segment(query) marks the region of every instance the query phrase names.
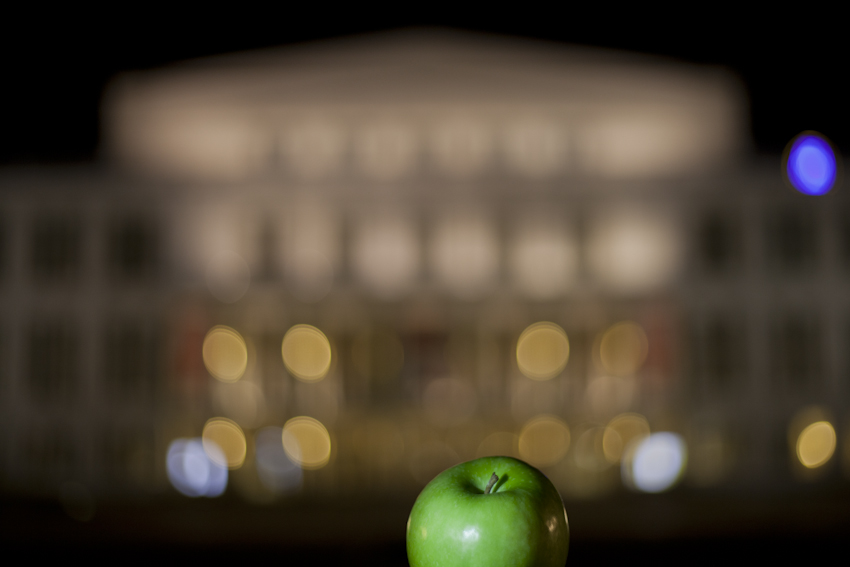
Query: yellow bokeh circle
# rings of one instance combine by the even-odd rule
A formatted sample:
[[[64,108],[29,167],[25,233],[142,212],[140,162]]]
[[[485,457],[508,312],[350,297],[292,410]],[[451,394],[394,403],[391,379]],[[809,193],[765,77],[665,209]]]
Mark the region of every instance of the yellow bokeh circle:
[[[625,376],[635,373],[645,362],[648,352],[648,340],[645,332],[639,325],[630,321],[623,321],[612,326],[604,332],[599,343],[599,359],[603,367],[607,372],[616,376]]]
[[[606,427],[603,437],[603,449],[605,457],[611,464],[619,462],[629,447],[635,443],[650,435],[650,428],[648,422],[644,416],[634,413],[625,413],[617,416],[610,421]]]
[[[800,434],[797,440],[796,450],[799,461],[807,468],[817,468],[828,462],[834,453],[836,446],[836,434],[832,425],[827,421],[818,421],[807,426]]]
[[[524,330],[517,341],[516,354],[517,363],[520,370],[527,377],[536,380],[548,380],[558,375],[565,367],[569,357],[570,350],[567,335],[561,327],[551,322],[540,322],[531,325]]]
[[[518,447],[521,458],[536,466],[546,466],[556,464],[565,456],[570,445],[570,431],[567,425],[555,416],[543,415],[534,418],[525,424],[520,433]]]
[[[326,465],[330,459],[331,453],[331,441],[329,433],[323,424],[314,418],[303,416],[289,419],[283,427],[282,439],[284,450],[290,459],[305,469],[319,469]]]
[[[325,377],[331,367],[331,348],[329,340],[319,329],[310,325],[301,324],[294,326],[288,330],[284,337],[281,349],[283,361],[288,371],[301,381],[310,382],[318,381]]]
[[[248,349],[245,341],[239,333],[230,327],[220,325],[212,328],[204,338],[202,349],[203,361],[209,373],[218,380],[225,382],[237,382],[245,372],[248,362]]]
[[[220,465],[233,469],[241,467],[244,462],[247,452],[247,443],[244,433],[238,424],[226,418],[221,417],[208,420],[203,428],[202,440],[205,450],[210,459]],[[209,446],[212,442],[220,451],[211,450]],[[220,462],[223,454],[224,461]]]

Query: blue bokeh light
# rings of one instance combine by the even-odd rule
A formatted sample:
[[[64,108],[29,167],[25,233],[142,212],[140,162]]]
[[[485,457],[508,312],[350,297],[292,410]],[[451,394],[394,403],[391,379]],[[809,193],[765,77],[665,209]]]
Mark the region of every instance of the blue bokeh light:
[[[216,497],[221,495],[227,486],[228,476],[227,469],[213,461],[208,455],[208,451],[221,451],[213,444],[208,444],[206,450],[200,438],[189,439],[181,438],[173,441],[169,447],[166,461],[168,477],[173,487],[186,496],[195,497]],[[223,453],[219,461],[224,462]]]
[[[821,136],[815,133],[805,133],[800,135],[792,141],[785,165],[785,172],[791,184],[802,193],[810,195],[823,195],[830,191],[835,184],[837,173],[837,165],[835,153],[829,143]]]

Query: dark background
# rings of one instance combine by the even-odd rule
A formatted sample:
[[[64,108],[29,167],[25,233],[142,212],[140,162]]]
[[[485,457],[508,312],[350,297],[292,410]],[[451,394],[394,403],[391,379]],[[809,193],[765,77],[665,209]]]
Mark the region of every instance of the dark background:
[[[4,12],[0,25],[0,56],[2,60],[2,87],[0,91],[0,165],[90,160],[96,157],[99,131],[98,109],[101,92],[112,76],[123,71],[155,67],[184,59],[409,26],[441,26],[657,54],[692,62],[727,66],[740,76],[751,95],[752,129],[758,152],[778,154],[792,137],[807,128],[822,132],[845,153],[850,146],[850,125],[845,107],[847,96],[843,70],[847,52],[837,15],[800,5],[788,13],[775,12],[751,16],[705,4],[687,4],[690,12],[642,10],[624,13],[614,8],[576,11],[571,5],[562,5],[557,12],[527,4],[508,10],[468,13],[460,3],[444,10],[408,6],[416,16],[403,16],[389,12],[341,11],[329,5],[309,12],[294,3],[283,3],[270,10],[249,9],[187,12],[171,5],[167,11],[149,4],[123,5],[121,13],[77,9],[61,11],[38,8]]]

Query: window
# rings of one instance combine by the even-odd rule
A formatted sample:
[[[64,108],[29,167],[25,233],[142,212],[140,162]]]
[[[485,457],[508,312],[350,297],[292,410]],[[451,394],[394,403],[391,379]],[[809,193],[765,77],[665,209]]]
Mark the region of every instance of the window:
[[[704,337],[705,361],[705,372],[717,383],[723,387],[727,387],[737,375],[741,374],[745,362],[744,333],[742,328],[729,320],[721,318],[715,318],[706,325]]]
[[[727,273],[739,267],[742,256],[742,236],[739,223],[733,218],[720,212],[715,211],[709,213],[702,218],[698,227],[697,242],[697,252],[701,265],[706,272],[714,274]]]
[[[801,273],[815,269],[817,258],[817,229],[814,215],[809,211],[797,208],[779,211],[768,218],[767,247],[769,265],[775,270],[784,273]]]
[[[795,388],[807,386],[818,380],[821,370],[821,337],[817,319],[812,313],[784,313],[773,317],[770,335],[770,350],[771,372],[781,384]]]
[[[110,227],[108,242],[108,259],[109,271],[114,280],[126,282],[144,281],[154,277],[157,263],[157,236],[154,223],[148,219],[140,217],[129,217],[116,222]]]
[[[73,394],[78,377],[79,336],[67,321],[45,321],[34,324],[30,329],[27,344],[28,375],[31,392],[36,399],[42,401],[67,399]]]
[[[78,275],[81,263],[81,228],[79,222],[73,217],[54,215],[45,215],[35,219],[32,227],[31,250],[31,267],[34,278],[41,281],[57,281],[73,279]]]
[[[104,378],[111,393],[122,398],[149,398],[152,392],[156,363],[156,351],[152,332],[149,326],[144,325],[140,320],[115,320],[106,325],[104,345]]]
[[[746,335],[746,328],[743,321],[727,314],[715,314],[705,318],[697,324],[696,347],[696,355],[697,373],[709,389],[724,392],[734,387],[735,382],[741,380],[746,372],[746,356],[747,352]]]

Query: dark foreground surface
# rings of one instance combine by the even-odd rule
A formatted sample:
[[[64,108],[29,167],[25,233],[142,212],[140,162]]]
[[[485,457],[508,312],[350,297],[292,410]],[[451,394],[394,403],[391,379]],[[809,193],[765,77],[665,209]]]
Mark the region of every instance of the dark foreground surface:
[[[110,563],[142,560],[161,565],[276,565],[407,566],[404,531],[411,502],[318,502],[295,501],[255,507],[235,500],[195,500],[168,498],[130,503],[100,503],[83,514],[54,500],[14,499],[0,499],[0,541],[5,557],[46,558],[64,562],[73,559]],[[600,501],[566,502],[572,532],[568,566],[578,566],[715,565],[724,562],[785,565],[845,562],[850,534],[850,499],[844,492],[810,493],[757,498],[683,495],[627,496]]]
[[[95,546],[86,543],[54,542],[38,543],[4,542],[4,556],[63,561],[76,559],[106,563],[133,561],[148,561],[158,565],[326,565],[382,567],[408,565],[403,541],[373,545],[310,545],[304,546],[232,545],[186,545],[102,544]],[[567,563],[568,567],[591,566],[714,566],[725,563],[748,565],[802,565],[811,563],[832,564],[846,561],[846,537],[807,537],[768,537],[683,539],[648,541],[623,540],[595,541],[573,540]]]

